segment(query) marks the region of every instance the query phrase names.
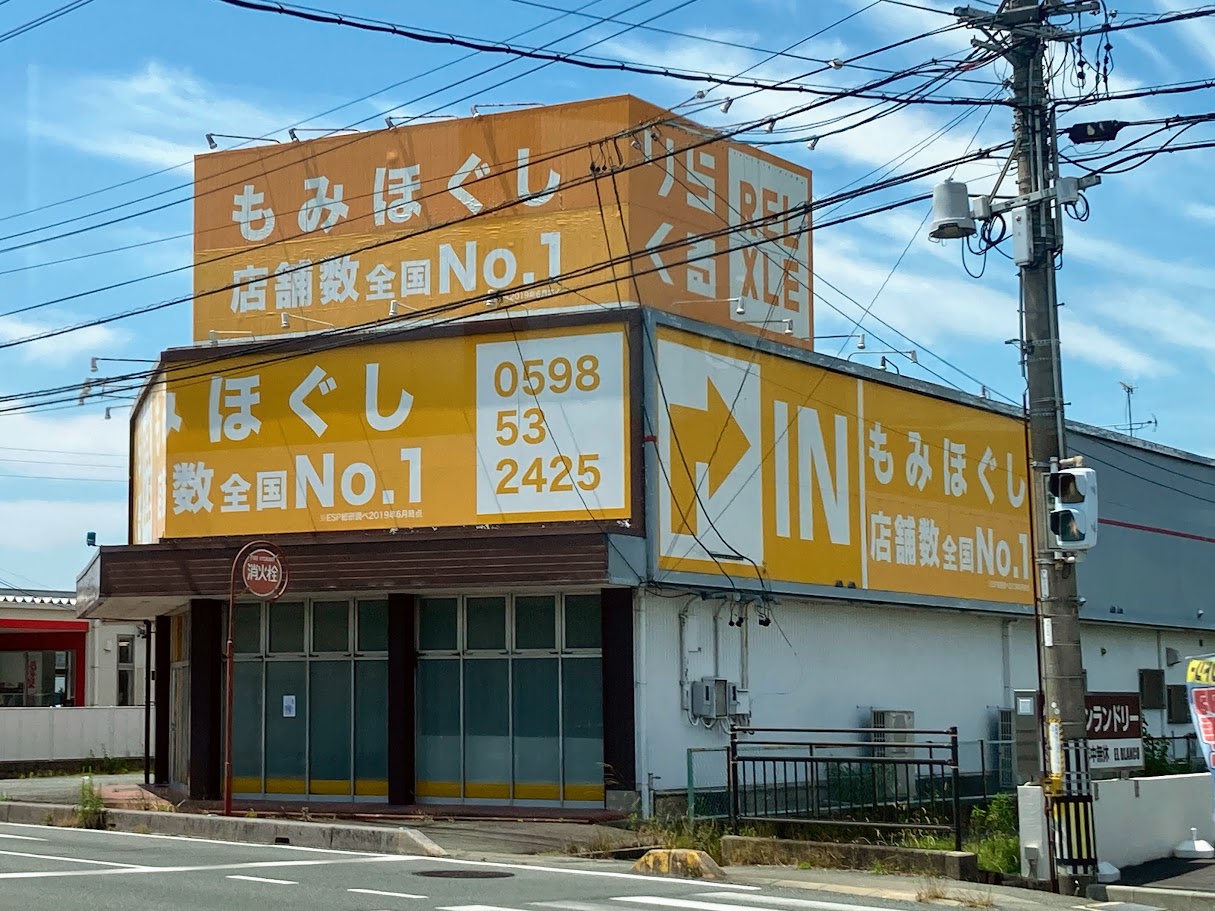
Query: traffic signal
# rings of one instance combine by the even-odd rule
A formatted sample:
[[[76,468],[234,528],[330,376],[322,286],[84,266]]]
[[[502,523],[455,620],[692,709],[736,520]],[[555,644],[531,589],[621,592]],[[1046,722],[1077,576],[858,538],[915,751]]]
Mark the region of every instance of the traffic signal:
[[[1048,476],[1049,514],[1049,536],[1051,549],[1062,551],[1075,551],[1088,550],[1096,544],[1098,529],[1098,490],[1095,470],[1088,468],[1070,468],[1060,470]]]

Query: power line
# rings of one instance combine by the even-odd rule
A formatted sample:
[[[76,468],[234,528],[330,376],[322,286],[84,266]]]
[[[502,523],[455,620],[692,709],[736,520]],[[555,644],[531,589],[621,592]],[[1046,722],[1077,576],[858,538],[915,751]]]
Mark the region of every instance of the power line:
[[[242,365],[247,368],[294,358],[341,346],[349,336],[367,332],[367,324],[362,324],[314,334],[305,339],[281,339],[260,344],[252,354],[258,355],[286,348],[285,352],[255,363]],[[425,329],[456,323],[469,318],[471,314],[458,314],[443,320],[421,321],[430,317],[488,301],[499,301],[498,291],[448,303],[417,314],[392,317],[382,322],[401,327],[395,330],[385,330],[379,339],[391,341],[416,329]],[[0,410],[0,413],[23,413],[52,410],[49,406],[75,401],[79,395],[78,385],[19,394],[0,396],[0,403],[13,402],[20,403]],[[655,246],[643,251],[631,251],[608,262],[599,262],[549,280],[560,288],[565,280],[602,272],[614,263],[627,263],[646,253],[670,252],[688,244],[686,239]],[[806,230],[816,230],[923,201],[932,197],[928,194],[885,204],[879,207],[818,224]],[[113,392],[138,391],[148,379],[159,371],[148,371],[111,379]],[[703,253],[680,260],[668,260],[665,266],[653,265],[641,270],[632,270],[632,276],[654,274],[671,265],[701,261],[719,255],[715,253]],[[770,220],[772,212],[747,223],[707,233],[704,239],[724,236]],[[183,365],[185,370],[201,367],[236,356],[230,350]],[[738,245],[734,249],[743,249],[802,233],[790,231],[759,241],[752,240]],[[614,284],[617,278],[609,278],[571,289],[575,293]],[[203,379],[210,375],[206,372],[187,376],[173,373],[170,366],[169,377],[174,382]],[[502,313],[525,302],[504,301],[497,309]],[[139,383],[128,387],[117,386],[122,382]],[[37,398],[52,400],[39,402],[28,401]]]
[[[0,317],[16,315],[132,285],[143,281],[176,273],[194,267],[186,265],[152,274],[119,281],[108,285],[55,298],[0,313]],[[728,130],[713,133],[688,146],[684,151],[712,142],[728,140],[739,134],[748,132],[763,124],[795,116],[825,105],[835,99],[818,99],[782,113],[753,122],[748,122]],[[0,349],[22,343],[93,325],[99,325],[186,302],[201,296],[193,294],[102,318],[64,330],[55,330],[51,335],[43,334],[0,344]],[[414,237],[467,221],[471,218],[492,214],[518,204],[519,200],[508,200],[502,204],[452,221],[432,225],[406,236]],[[397,242],[405,238],[393,236],[317,260],[306,268],[345,256]],[[618,138],[625,138],[646,128],[646,124],[640,124],[592,142],[580,144],[582,148],[594,148],[596,144]],[[250,249],[275,245],[280,241],[269,241],[255,247],[237,250],[211,258],[206,264],[247,255]],[[893,76],[872,81],[865,86],[860,86],[850,91],[854,94],[874,85],[879,85],[894,81],[901,76]],[[209,290],[206,294],[232,291],[248,282],[236,282]],[[566,154],[565,150],[539,158],[532,165]],[[567,183],[566,188],[581,185],[589,178],[583,177]],[[625,166],[626,170],[647,163],[643,161]],[[290,272],[298,271],[303,266],[295,266],[285,271]],[[476,184],[480,179],[467,182],[469,186]],[[848,92],[841,92],[840,97],[848,97]],[[440,195],[443,190],[436,190],[433,195]],[[662,157],[669,157],[669,153],[664,153]],[[597,179],[593,173],[589,179]],[[493,179],[492,175],[482,179]]]
[[[180,190],[191,190],[190,195],[116,219],[29,243],[7,248],[0,248],[0,254],[69,236],[73,236],[169,208],[184,203],[196,201],[203,197],[193,192],[193,184],[188,183],[149,194],[136,199],[33,228],[0,237],[0,241],[6,241],[75,223],[124,208],[139,202],[144,202]],[[367,117],[336,130],[351,129],[360,124],[380,118],[402,107],[418,103],[434,96],[510,65],[514,60],[504,60],[494,65],[413,98],[377,114]],[[462,96],[451,103],[461,102],[533,74],[551,64],[545,63]],[[420,74],[417,78],[431,74],[459,62],[477,56],[474,52]],[[270,151],[263,160],[263,164],[289,153],[291,144],[283,144],[283,148]],[[591,26],[586,26],[554,39],[543,46],[547,47],[590,30]],[[583,51],[620,36],[629,29],[625,29],[589,44],[578,50]],[[362,136],[358,135],[329,149],[330,153],[341,150],[362,140]],[[404,119],[405,123],[416,121],[439,112],[439,108],[433,108],[427,111]],[[364,100],[412,81],[414,76],[358,100]],[[263,170],[264,177],[290,166],[290,161]],[[649,4],[655,0],[639,0],[625,9],[629,11]],[[230,183],[215,188],[208,192],[217,193],[234,188],[238,184]],[[672,12],[686,4],[656,14],[646,21],[653,21]],[[337,110],[350,105],[341,105],[330,110]],[[588,6],[600,0],[589,0]]]
[[[58,455],[72,455],[98,457],[104,457],[125,458],[127,454],[115,452],[83,451],[16,447],[0,446],[0,451],[30,453],[40,453]]]
[[[676,80],[738,86],[766,91],[789,92],[830,95],[830,91],[787,81],[773,83],[739,79],[718,74],[689,72],[673,68],[648,66],[618,62],[604,62],[564,53],[556,53],[456,36],[425,32],[385,21],[345,16],[337,13],[281,3],[263,3],[256,0],[217,0],[224,4],[255,11],[279,14],[316,23],[334,25],[390,35],[424,43],[456,46],[487,53],[507,54],[516,57],[548,61],[588,69],[664,77]],[[933,32],[939,34],[964,28],[956,22]],[[931,103],[976,103],[965,100],[941,99]]]
[[[31,20],[8,31],[0,34],[0,43],[6,42],[29,32],[43,25],[47,24],[89,4],[93,0],[75,0],[32,20]]]
[[[183,162],[84,193],[78,194],[33,208],[1,216],[0,223],[34,214],[96,196],[181,169],[192,166],[192,160]],[[476,53],[470,53],[446,62],[309,117],[270,132],[284,132],[293,127],[301,127],[305,124],[386,93],[406,84],[429,76],[475,57]],[[505,39],[510,41],[546,27],[597,4],[603,0],[589,0],[581,6],[528,28]],[[111,207],[108,211],[143,201],[181,189],[191,189],[192,183],[186,183]],[[384,116],[387,112],[380,113],[355,122],[342,129],[348,129]],[[450,88],[489,72],[498,67],[492,67],[443,88]],[[563,40],[586,30],[582,29],[555,40]],[[87,218],[99,213],[95,212],[80,217]],[[403,105],[399,105],[389,110],[395,110]],[[237,149],[248,143],[242,143]]]

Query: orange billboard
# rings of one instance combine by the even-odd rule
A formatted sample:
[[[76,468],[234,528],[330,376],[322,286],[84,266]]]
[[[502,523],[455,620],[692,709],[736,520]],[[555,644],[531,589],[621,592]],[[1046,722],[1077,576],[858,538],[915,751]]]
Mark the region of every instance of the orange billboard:
[[[134,501],[139,539],[501,524],[528,522],[629,519],[632,512],[628,410],[628,349],[624,327],[614,325],[369,343],[304,353],[250,354],[172,366],[154,398],[146,404],[149,449],[138,417]]]
[[[810,172],[743,144],[727,141],[683,118],[628,96],[618,97],[200,155],[195,162],[194,340],[200,342],[305,333],[424,317],[471,316],[506,306],[519,313],[644,304],[810,347],[813,332],[809,220]]]
[[[658,478],[658,573],[688,573],[803,584],[1019,604],[1032,602],[1032,563],[1026,477],[1027,460],[1023,425],[1014,418],[872,381],[821,366],[660,326],[657,332],[657,366],[667,407],[657,409],[656,446],[670,468]]]

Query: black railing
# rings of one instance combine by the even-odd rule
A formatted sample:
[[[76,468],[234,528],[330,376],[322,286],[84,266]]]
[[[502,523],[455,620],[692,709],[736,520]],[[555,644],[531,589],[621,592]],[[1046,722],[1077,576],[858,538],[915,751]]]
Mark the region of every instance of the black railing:
[[[944,833],[952,833],[955,850],[962,850],[962,822],[957,729],[940,730],[735,728],[731,733],[728,761],[731,829],[736,832],[740,821],[813,824]]]

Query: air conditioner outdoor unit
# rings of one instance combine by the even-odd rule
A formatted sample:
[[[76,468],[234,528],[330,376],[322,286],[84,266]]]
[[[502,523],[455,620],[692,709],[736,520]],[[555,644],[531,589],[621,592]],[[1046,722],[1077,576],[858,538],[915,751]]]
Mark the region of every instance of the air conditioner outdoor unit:
[[[906,710],[876,710],[872,711],[870,727],[877,729],[872,737],[874,755],[895,758],[912,758],[914,751],[911,746],[914,742],[914,712]]]

